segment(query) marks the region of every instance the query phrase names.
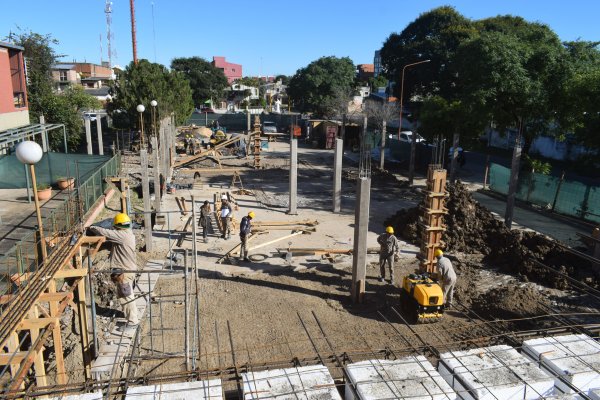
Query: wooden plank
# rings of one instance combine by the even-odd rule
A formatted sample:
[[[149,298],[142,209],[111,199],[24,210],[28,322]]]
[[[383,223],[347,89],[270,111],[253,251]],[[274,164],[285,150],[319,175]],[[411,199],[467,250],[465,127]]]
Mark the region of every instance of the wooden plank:
[[[235,252],[241,248],[241,242],[240,242],[231,249],[220,258],[217,261],[219,264],[232,255],[236,253]],[[262,234],[265,234],[269,232],[259,232],[248,237],[247,242],[247,243]]]
[[[272,244],[278,242],[282,240],[288,239],[292,237],[300,235],[305,233],[305,231],[298,231],[291,234],[263,243],[260,244],[251,248],[249,248],[249,252]]]
[[[58,323],[60,319],[57,317],[46,317],[42,318],[36,318],[26,319],[20,322],[16,329],[17,330],[29,330],[36,329],[38,330],[46,327],[51,324]]]
[[[25,358],[28,354],[28,352],[18,352],[16,353],[4,354],[0,354],[0,365],[7,365],[9,362],[12,365],[20,364]]]
[[[301,225],[314,226],[319,225],[319,220],[296,220],[294,221],[263,221],[253,222],[253,227],[272,226],[276,226],[297,225]]]
[[[37,302],[61,301],[66,297],[74,298],[72,292],[57,292],[55,293],[43,293],[38,297]],[[5,304],[12,300],[17,295],[2,295],[0,298],[0,304]]]

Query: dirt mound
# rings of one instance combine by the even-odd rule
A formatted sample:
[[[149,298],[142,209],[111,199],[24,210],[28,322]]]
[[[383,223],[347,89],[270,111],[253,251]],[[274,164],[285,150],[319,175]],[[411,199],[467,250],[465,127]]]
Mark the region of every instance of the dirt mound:
[[[474,311],[485,319],[513,319],[544,314],[548,311],[544,306],[550,306],[548,299],[536,288],[532,285],[521,284],[517,285],[499,288],[494,288],[483,294],[473,301],[471,306]]]
[[[510,231],[490,212],[475,201],[465,186],[458,182],[447,186],[449,196],[446,202],[448,213],[445,218],[446,231],[443,237],[448,252],[479,253],[486,255],[484,262],[500,267],[505,272],[518,275],[525,279],[561,289],[568,287],[568,282],[566,278],[535,262],[537,261],[578,279],[593,283],[594,277],[590,262],[579,260],[576,269],[572,266],[574,256],[552,239],[534,232]],[[416,208],[399,210],[395,215],[385,221],[385,224],[393,226],[396,232],[406,240],[417,243],[421,240],[424,225],[420,224],[420,210]]]
[[[488,254],[496,246],[497,238],[510,232],[487,210],[478,204],[464,185],[459,182],[455,184],[447,184],[449,196],[446,202],[448,213],[445,218],[446,231],[444,235],[445,249],[455,252],[478,253]],[[420,210],[416,207],[408,210],[400,210],[397,214],[386,220],[384,224],[393,226],[396,232],[399,232],[404,239],[414,242],[421,241],[423,226],[419,224]]]

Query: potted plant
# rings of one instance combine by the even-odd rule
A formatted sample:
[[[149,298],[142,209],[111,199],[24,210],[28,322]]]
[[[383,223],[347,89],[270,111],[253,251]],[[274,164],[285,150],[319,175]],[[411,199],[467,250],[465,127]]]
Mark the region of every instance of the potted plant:
[[[50,185],[44,184],[39,184],[36,186],[37,190],[38,200],[41,201],[49,200],[50,199],[52,194],[51,187]]]
[[[73,189],[74,187],[74,178],[72,177],[58,177],[57,179],[57,183],[58,187],[60,190]]]

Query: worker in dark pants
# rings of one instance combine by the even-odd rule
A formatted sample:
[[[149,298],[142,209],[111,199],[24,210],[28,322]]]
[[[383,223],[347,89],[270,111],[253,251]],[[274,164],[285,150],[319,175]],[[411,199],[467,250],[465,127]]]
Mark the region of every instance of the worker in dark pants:
[[[442,282],[444,294],[444,300],[445,308],[452,308],[453,294],[457,279],[457,276],[452,265],[451,261],[446,257],[444,257],[442,249],[435,249],[434,255],[437,259],[437,265],[438,275],[441,282]]]
[[[250,261],[248,257],[249,255],[247,244],[248,237],[251,232],[251,220],[255,217],[255,213],[251,211],[248,215],[242,218],[240,225],[240,238],[241,242],[240,255],[240,261]]]
[[[227,240],[230,239],[231,233],[231,229],[232,209],[228,200],[222,199],[220,211],[220,216],[222,224],[223,231],[222,238]]]
[[[390,284],[394,285],[394,257],[399,254],[400,249],[398,240],[394,235],[394,230],[392,226],[388,226],[385,233],[380,235],[377,240],[380,246],[379,264],[380,268],[380,282],[385,282],[385,267],[387,263],[389,269],[390,279]]]
[[[118,213],[113,220],[113,229],[108,229],[96,226],[90,226],[89,229],[92,233],[99,235],[104,236],[108,242],[112,244],[110,255],[110,264],[114,274],[111,274],[111,280],[115,283],[117,290],[117,296],[124,312],[127,323],[121,331],[125,334],[131,334],[134,329],[139,323],[138,311],[135,300],[136,300],[133,290],[136,273],[138,269],[137,260],[136,242],[135,237],[131,229],[131,221],[127,214],[123,213]]]
[[[210,205],[208,201],[204,201],[203,205],[200,209],[200,218],[199,223],[202,228],[203,228],[203,233],[202,231],[204,242],[207,243],[208,241],[207,236],[209,227],[210,225],[210,219],[211,209]]]

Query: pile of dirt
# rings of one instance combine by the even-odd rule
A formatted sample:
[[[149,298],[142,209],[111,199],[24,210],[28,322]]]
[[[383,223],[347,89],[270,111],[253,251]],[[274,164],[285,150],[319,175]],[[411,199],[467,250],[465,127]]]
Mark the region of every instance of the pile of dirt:
[[[450,251],[459,252],[489,254],[496,245],[498,237],[508,234],[509,230],[486,209],[474,200],[471,194],[463,184],[458,183],[446,185],[449,195],[445,205],[448,211],[444,221],[447,228],[444,236],[445,248]],[[408,209],[403,209],[385,221],[385,225],[390,225],[405,239],[415,243],[421,240],[423,227],[419,222],[421,214],[418,207]]]
[[[548,313],[546,307],[550,305],[550,301],[533,285],[521,284],[523,285],[515,285],[498,288],[494,288],[482,294],[476,299],[472,303],[471,307],[476,313],[485,318],[492,316],[496,319],[511,319],[535,316]]]
[[[373,187],[374,186],[390,184],[397,188],[408,188],[409,186],[407,180],[400,180],[393,174],[386,170],[381,170],[377,168],[373,168],[371,172],[371,178]],[[359,176],[359,172],[357,168],[344,168],[342,172],[342,179],[349,181],[355,181]]]
[[[567,278],[550,270],[537,262],[544,264],[580,280],[595,284],[595,279],[591,264],[583,259],[578,262],[576,270],[573,266],[573,254],[550,238],[533,232],[511,231],[489,211],[477,203],[464,185],[459,182],[446,185],[449,196],[446,202],[448,213],[445,218],[446,231],[443,236],[446,251],[455,253],[459,252],[472,254],[479,253],[485,255],[484,262],[499,267],[505,272],[521,276],[525,280],[530,280],[560,289],[568,288]],[[419,207],[403,209],[385,221],[386,226],[390,225],[406,240],[417,244],[421,240],[423,227],[420,223],[420,214]]]

